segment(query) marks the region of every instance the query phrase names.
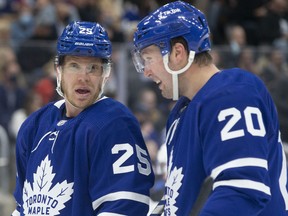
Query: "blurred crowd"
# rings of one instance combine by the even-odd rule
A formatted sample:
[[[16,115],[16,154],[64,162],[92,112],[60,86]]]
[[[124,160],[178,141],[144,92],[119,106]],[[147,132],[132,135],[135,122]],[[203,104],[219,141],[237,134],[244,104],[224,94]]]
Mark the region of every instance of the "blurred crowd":
[[[55,54],[56,40],[63,29],[70,21],[75,20],[95,21],[101,23],[107,30],[111,40],[116,48],[120,43],[126,48],[113,50],[114,71],[107,92],[108,96],[117,98],[117,84],[123,73],[116,68],[121,63],[119,59],[119,53],[125,52],[125,63],[128,69],[124,73],[127,80],[125,85],[127,95],[125,103],[129,106],[140,122],[145,140],[153,162],[156,181],[152,193],[152,200],[159,200],[162,195],[166,169],[165,165],[166,157],[164,142],[165,142],[165,123],[169,112],[175,103],[162,98],[157,87],[142,75],[135,72],[129,54],[129,48],[135,27],[142,18],[157,7],[172,1],[164,0],[151,0],[147,1],[129,0],[0,0],[0,177],[0,201],[1,199],[1,190],[7,193],[13,192],[15,178],[14,155],[15,141],[19,127],[29,114],[50,102],[59,99],[55,90],[56,81],[53,62]],[[206,15],[210,27],[214,61],[220,68],[233,67],[240,67],[258,75],[265,82],[275,101],[278,110],[284,144],[288,142],[288,15],[288,0],[190,0],[189,2],[201,9]]]

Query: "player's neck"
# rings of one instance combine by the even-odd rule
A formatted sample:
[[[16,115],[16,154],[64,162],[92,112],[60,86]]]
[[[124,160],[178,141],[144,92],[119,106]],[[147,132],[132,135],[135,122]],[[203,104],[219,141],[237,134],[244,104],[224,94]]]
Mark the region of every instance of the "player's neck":
[[[65,116],[68,118],[72,118],[77,116],[77,115],[83,111],[84,110],[75,106],[67,99],[65,99]]]
[[[212,65],[202,67],[196,66],[192,66],[190,71],[186,71],[189,73],[184,73],[179,80],[180,94],[192,100],[194,97],[199,91],[208,81],[213,75],[219,72],[219,70],[214,64],[210,64]]]

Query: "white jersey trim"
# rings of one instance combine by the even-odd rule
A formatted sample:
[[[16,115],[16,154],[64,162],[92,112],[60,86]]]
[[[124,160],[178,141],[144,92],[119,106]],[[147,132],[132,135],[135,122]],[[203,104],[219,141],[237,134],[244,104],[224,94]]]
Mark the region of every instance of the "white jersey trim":
[[[106,96],[104,96],[99,99],[94,102],[96,103],[103,100],[109,98]]]
[[[12,216],[20,216],[20,212],[16,210],[15,209],[11,215]]]
[[[109,201],[115,201],[123,199],[136,201],[137,202],[141,202],[147,205],[149,205],[150,198],[148,196],[132,192],[122,191],[121,192],[117,192],[108,194],[99,198],[92,203],[93,207],[94,210],[98,208],[102,203]]]
[[[62,107],[60,106],[66,101],[63,99],[60,100],[54,103],[54,107],[55,106],[58,108]]]
[[[240,188],[251,189],[260,191],[269,195],[271,195],[270,189],[271,188],[262,183],[250,180],[240,180],[234,179],[236,180],[230,180],[215,182],[213,185],[213,190],[218,187],[221,186],[230,186]]]
[[[103,212],[97,215],[100,216],[124,216],[126,215],[120,214],[107,212]]]
[[[58,109],[59,108],[61,107],[64,102],[65,104],[65,99],[62,99],[54,103],[54,107],[55,105]],[[103,97],[96,101],[94,102],[96,103],[100,101],[109,98],[105,96],[103,96]]]
[[[285,152],[284,151],[282,147],[282,168],[279,180],[280,190],[282,194],[284,200],[285,206],[286,211],[288,211],[288,192],[286,187],[287,181],[287,168]]]
[[[268,170],[268,165],[267,160],[256,158],[243,158],[239,159],[233,160],[217,167],[213,169],[211,173],[211,177],[214,179],[216,179],[219,174],[225,170],[232,168],[236,168],[250,166],[263,168],[267,170]]]

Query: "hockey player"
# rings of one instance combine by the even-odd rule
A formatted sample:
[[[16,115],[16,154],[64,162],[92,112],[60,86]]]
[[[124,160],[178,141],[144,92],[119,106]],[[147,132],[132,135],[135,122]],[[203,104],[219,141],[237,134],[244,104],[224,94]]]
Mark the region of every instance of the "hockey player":
[[[209,28],[204,14],[190,4],[179,1],[175,1],[162,6],[139,22],[134,37],[134,47],[133,58],[137,70],[153,80],[159,87],[164,97],[169,99],[178,100],[170,114],[167,124],[168,175],[165,187],[165,215],[189,216],[202,184],[207,177],[211,176],[214,180],[212,192],[205,203],[199,215],[204,216],[288,216],[287,169],[279,131],[279,125],[275,106],[264,84],[253,74],[238,68],[220,70],[213,64],[210,54]]]
[[[111,43],[104,28],[97,23],[83,22],[73,22],[66,27],[58,40],[55,67],[57,71],[57,91],[64,99],[47,105],[31,115],[21,127],[17,141],[16,151],[17,167],[17,176],[16,189],[14,194],[18,205],[12,215],[50,215],[77,216],[102,215],[146,215],[149,208],[149,192],[154,180],[154,175],[151,169],[150,159],[136,119],[126,107],[113,99],[101,96],[111,68]]]

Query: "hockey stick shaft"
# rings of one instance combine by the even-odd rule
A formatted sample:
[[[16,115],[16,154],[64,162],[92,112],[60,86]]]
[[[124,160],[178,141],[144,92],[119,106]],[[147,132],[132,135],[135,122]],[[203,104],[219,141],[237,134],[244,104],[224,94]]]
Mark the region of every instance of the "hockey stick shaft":
[[[191,216],[198,216],[200,212],[207,200],[212,190],[213,184],[213,178],[209,176],[204,180],[204,181],[202,185],[198,196],[191,210],[190,215]]]

